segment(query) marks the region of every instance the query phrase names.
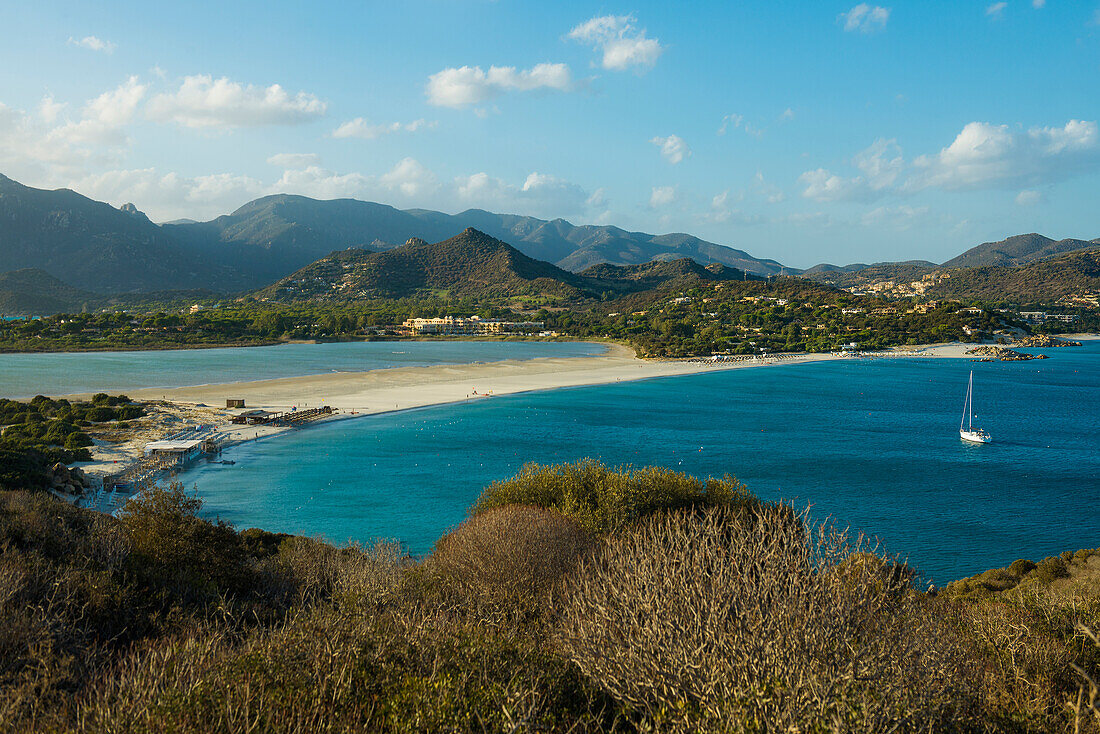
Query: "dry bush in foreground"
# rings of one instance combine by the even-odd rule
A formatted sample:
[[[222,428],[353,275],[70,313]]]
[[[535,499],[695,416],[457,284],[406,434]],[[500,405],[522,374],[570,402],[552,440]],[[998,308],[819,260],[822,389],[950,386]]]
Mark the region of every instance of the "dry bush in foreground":
[[[1090,720],[1100,730],[1100,676],[1093,673],[1076,664],[1071,664],[1080,679],[1077,696],[1068,706],[1074,717],[1074,730],[1075,734],[1084,730]],[[1079,632],[1093,642],[1100,653],[1100,636],[1084,625],[1079,625]]]
[[[944,618],[910,588],[906,570],[861,550],[862,541],[823,526],[811,534],[787,507],[762,507],[753,519],[734,519],[720,511],[663,515],[632,531],[609,539],[601,554],[581,569],[566,594],[559,634],[560,644],[583,672],[639,714],[643,724],[664,731],[847,731],[944,730],[967,720],[974,693],[967,682],[977,677]]]
[[[447,591],[464,607],[477,610],[481,615],[499,619],[523,619],[542,610],[552,588],[574,570],[579,562],[591,552],[595,544],[594,536],[572,520],[555,511],[533,506],[511,505],[486,511],[471,518],[438,542],[430,561],[430,566]]]

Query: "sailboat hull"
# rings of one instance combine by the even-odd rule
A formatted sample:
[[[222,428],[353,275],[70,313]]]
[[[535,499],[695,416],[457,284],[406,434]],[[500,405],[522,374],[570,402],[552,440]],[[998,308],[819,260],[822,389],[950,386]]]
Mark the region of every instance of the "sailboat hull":
[[[965,441],[976,443],[986,444],[991,442],[991,437],[983,431],[977,430],[968,430],[960,429],[960,438]]]

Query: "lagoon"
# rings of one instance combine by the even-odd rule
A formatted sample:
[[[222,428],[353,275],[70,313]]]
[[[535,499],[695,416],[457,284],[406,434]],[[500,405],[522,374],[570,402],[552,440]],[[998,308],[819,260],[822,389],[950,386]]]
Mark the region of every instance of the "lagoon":
[[[142,351],[0,354],[0,397],[28,398],[40,393],[52,396],[78,393],[113,392],[160,387],[183,387],[214,382],[223,383],[338,372],[353,372],[391,368],[546,358],[595,356],[607,351],[603,345],[585,342],[481,341],[398,341],[386,342],[295,343],[274,346]]]

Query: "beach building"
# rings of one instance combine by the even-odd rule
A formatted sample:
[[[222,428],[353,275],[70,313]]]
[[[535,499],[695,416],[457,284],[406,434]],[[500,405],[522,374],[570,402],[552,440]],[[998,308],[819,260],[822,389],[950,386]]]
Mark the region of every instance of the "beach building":
[[[485,335],[509,332],[524,332],[537,331],[544,328],[544,322],[514,322],[491,319],[482,319],[478,316],[466,317],[447,316],[436,318],[412,318],[404,321],[402,327],[415,334],[460,335]]]
[[[199,456],[203,451],[203,445],[204,441],[200,438],[188,438],[190,439],[163,440],[151,442],[145,445],[144,453],[147,457],[151,457],[170,460],[176,463],[183,464]]]
[[[245,425],[257,425],[269,423],[279,415],[273,412],[259,409],[247,410],[233,416],[231,419],[232,424]]]

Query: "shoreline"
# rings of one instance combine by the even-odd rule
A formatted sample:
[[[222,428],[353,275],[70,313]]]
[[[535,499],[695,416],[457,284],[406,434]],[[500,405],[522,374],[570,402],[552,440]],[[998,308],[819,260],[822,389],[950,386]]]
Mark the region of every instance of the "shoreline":
[[[640,360],[633,349],[618,343],[601,342],[607,348],[603,355],[580,357],[543,357],[531,359],[428,366],[384,368],[360,372],[326,373],[252,381],[208,384],[173,388],[125,389],[132,399],[151,403],[152,413],[160,415],[146,431],[126,442],[96,441],[92,462],[80,462],[81,468],[100,476],[122,471],[142,458],[145,441],[161,439],[188,424],[210,424],[213,435],[221,438],[227,450],[242,443],[262,440],[296,430],[285,426],[241,426],[228,423],[233,412],[221,407],[227,399],[243,399],[248,409],[286,410],[329,406],[338,412],[303,426],[327,424],[336,421],[462,403],[494,397],[748,368],[881,358],[895,359],[964,358],[973,344],[959,343],[917,345],[910,348],[845,355],[830,353],[804,353],[726,362],[703,359]],[[90,397],[90,392],[63,396],[80,400]]]

